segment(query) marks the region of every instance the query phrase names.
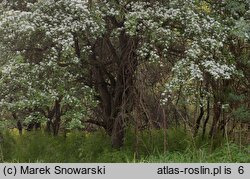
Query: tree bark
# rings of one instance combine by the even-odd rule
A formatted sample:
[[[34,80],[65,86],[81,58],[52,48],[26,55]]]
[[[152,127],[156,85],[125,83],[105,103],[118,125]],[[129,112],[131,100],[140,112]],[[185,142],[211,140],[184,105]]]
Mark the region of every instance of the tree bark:
[[[133,79],[136,67],[137,62],[135,56],[135,41],[128,36],[125,31],[121,33],[119,39],[119,43],[117,43],[115,47],[110,40],[108,32],[101,38],[97,40],[94,44],[91,44],[92,48],[92,53],[90,57],[92,63],[91,63],[93,79],[96,90],[99,94],[100,98],[100,108],[103,113],[102,120],[101,122],[106,130],[107,134],[111,136],[111,143],[114,148],[119,148],[123,145],[123,141],[125,130],[125,126],[128,116],[131,112],[133,107],[133,102],[134,100],[132,96],[133,92]],[[111,19],[115,26],[119,24],[113,19]]]
[[[55,117],[53,123],[52,122],[53,134],[55,136],[57,136],[59,132],[61,119],[61,108],[60,110],[61,106],[60,103],[61,99],[57,99],[55,102],[55,106],[54,107],[55,111],[53,112],[55,112],[55,116],[53,117]]]
[[[221,102],[219,101],[215,98],[213,108],[214,115],[212,124],[209,134],[210,138],[212,138],[216,135],[217,131],[217,126],[221,113]]]
[[[124,139],[124,132],[125,134],[124,126],[125,128],[124,123],[125,125],[124,120],[121,116],[118,116],[115,121],[114,123],[111,137],[112,147],[118,149],[123,145]]]
[[[202,139],[204,139],[206,131],[207,124],[209,120],[210,116],[210,99],[208,96],[207,103],[207,107],[206,112],[207,110],[206,118],[203,124]]]
[[[200,113],[196,121],[194,133],[194,136],[197,136],[200,126],[201,121],[204,114],[204,108],[202,105],[200,108]]]
[[[54,114],[54,110],[48,110],[48,117],[47,115],[48,121],[46,123],[46,130],[50,135],[52,130],[52,128],[51,130],[52,126],[52,122]]]

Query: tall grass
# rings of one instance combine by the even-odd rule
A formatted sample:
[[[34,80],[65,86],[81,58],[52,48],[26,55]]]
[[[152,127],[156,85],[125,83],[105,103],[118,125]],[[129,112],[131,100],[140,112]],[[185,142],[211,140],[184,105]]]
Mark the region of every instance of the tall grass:
[[[237,145],[219,138],[214,141],[212,147],[209,139],[193,138],[181,129],[169,129],[167,136],[168,141],[167,146],[168,152],[163,155],[163,131],[159,130],[143,131],[139,133],[138,140],[138,156],[135,158],[135,137],[132,130],[128,130],[125,139],[125,145],[119,150],[112,149],[110,143],[110,137],[106,135],[102,130],[94,133],[86,133],[77,131],[68,133],[66,138],[63,136],[53,137],[41,131],[28,132],[21,136],[18,135],[9,131],[5,131],[3,141],[0,145],[0,161],[3,162],[72,162],[250,162],[249,152],[250,147],[240,147]]]

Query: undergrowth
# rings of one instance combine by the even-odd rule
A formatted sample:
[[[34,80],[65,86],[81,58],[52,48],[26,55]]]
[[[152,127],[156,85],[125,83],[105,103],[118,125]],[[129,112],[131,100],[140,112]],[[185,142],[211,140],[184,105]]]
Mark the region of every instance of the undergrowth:
[[[124,142],[125,142],[124,146],[119,150],[111,149],[110,138],[102,131],[91,133],[86,133],[77,131],[69,133],[65,136],[60,136],[54,137],[41,131],[27,132],[21,136],[9,131],[3,133],[4,139],[0,145],[0,162],[39,162],[58,163],[63,162],[67,163],[86,162],[90,163],[93,162],[148,162],[210,162],[250,162],[249,152],[250,148],[249,146],[239,146],[231,142],[225,140],[221,138],[216,138],[212,143],[210,139],[193,138],[181,129],[169,129],[167,136],[167,150],[164,155],[163,148],[163,131],[159,130],[144,131],[139,133],[137,147],[135,145],[135,139],[133,131],[128,131]],[[138,152],[135,152],[136,147]]]

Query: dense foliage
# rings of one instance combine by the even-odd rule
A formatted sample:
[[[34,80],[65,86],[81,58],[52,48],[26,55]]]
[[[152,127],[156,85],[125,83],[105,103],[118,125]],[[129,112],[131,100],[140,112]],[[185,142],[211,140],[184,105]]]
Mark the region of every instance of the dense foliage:
[[[166,132],[170,126],[182,126],[187,133],[191,133],[195,137],[200,134],[203,138],[207,135],[212,139],[219,136],[241,141],[242,134],[248,136],[245,143],[249,144],[250,81],[250,5],[248,0],[225,0],[221,1],[209,0],[161,0],[157,1],[145,0],[136,1],[130,0],[32,0],[14,1],[2,0],[0,4],[0,108],[1,116],[0,127],[7,128],[18,128],[20,136],[24,128],[30,131],[34,129],[44,129],[55,136],[62,132],[66,135],[72,130],[89,131],[104,129],[106,133],[110,138],[112,147],[119,148],[123,146],[127,130],[133,128],[134,132],[136,151],[140,142],[137,136],[143,131],[154,129],[164,129],[164,152],[167,147],[167,137]]]

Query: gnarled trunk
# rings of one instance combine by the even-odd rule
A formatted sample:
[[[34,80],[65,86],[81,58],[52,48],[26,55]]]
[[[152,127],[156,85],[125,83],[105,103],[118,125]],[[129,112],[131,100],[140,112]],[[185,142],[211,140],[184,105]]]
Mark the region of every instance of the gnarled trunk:
[[[96,89],[100,96],[100,106],[103,113],[102,119],[103,119],[102,123],[107,133],[107,134],[111,136],[111,143],[114,148],[120,148],[123,144],[125,125],[129,115],[131,113],[133,106],[133,87],[134,89],[133,79],[137,64],[137,60],[135,57],[135,44],[134,39],[130,39],[124,31],[119,39],[119,47],[116,47],[120,50],[116,50],[111,42],[107,36],[98,40],[92,47],[93,54],[91,55],[91,59],[95,62],[92,67],[93,77]],[[106,60],[111,58],[112,60],[111,67],[107,67],[106,64],[107,64]],[[113,68],[117,70],[110,72],[108,68]]]

